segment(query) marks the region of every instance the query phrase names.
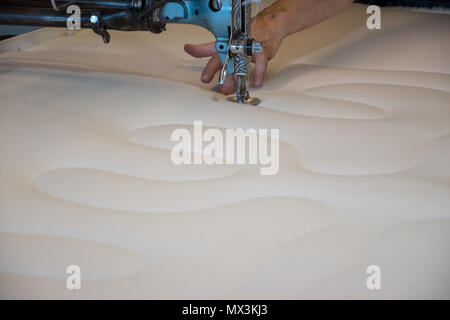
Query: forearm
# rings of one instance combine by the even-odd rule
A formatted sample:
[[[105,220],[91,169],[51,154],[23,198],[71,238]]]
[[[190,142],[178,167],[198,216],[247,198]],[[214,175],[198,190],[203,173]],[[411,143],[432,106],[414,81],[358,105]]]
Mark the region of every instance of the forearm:
[[[285,37],[305,29],[327,19],[332,17],[341,11],[354,0],[279,0],[259,13],[268,25],[277,26],[281,37]]]

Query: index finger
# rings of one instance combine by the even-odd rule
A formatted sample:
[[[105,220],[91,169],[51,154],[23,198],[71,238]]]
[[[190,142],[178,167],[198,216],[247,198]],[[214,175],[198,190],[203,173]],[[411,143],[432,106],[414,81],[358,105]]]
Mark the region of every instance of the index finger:
[[[216,54],[216,43],[214,42],[209,42],[211,43],[198,44],[200,45],[187,44],[183,47],[186,52],[194,57],[199,58],[208,57],[212,56]]]

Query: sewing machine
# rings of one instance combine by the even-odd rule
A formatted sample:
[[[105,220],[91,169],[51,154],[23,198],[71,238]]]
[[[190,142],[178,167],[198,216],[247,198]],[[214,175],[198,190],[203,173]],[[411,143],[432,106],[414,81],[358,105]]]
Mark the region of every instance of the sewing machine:
[[[193,24],[205,28],[214,34],[216,41],[216,49],[222,63],[219,81],[223,85],[226,74],[235,74],[237,81],[237,88],[236,95],[227,99],[239,103],[249,103],[255,105],[259,103],[259,99],[250,97],[247,88],[247,84],[251,66],[250,55],[261,53],[262,45],[251,38],[251,10],[252,0],[76,0],[72,1],[66,0],[0,0],[0,24],[60,27],[68,27],[68,18],[74,24],[81,28],[91,28],[95,33],[99,34],[105,43],[110,43],[110,35],[107,30],[140,31],[146,30],[157,34],[163,32],[167,23]],[[79,9],[79,17],[72,15],[77,13],[75,9]]]

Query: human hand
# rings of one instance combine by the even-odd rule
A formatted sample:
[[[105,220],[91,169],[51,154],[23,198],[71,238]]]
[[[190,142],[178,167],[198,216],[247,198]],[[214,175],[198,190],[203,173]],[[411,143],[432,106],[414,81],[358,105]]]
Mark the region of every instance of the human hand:
[[[251,60],[255,65],[254,73],[252,78],[254,86],[258,87],[262,85],[267,67],[268,61],[275,56],[281,43],[284,38],[284,34],[279,25],[275,23],[273,16],[269,10],[264,10],[252,20],[252,37],[257,41],[262,42],[263,50],[261,54],[254,55]],[[184,50],[192,56],[197,58],[210,57],[209,61],[203,70],[201,77],[201,81],[205,83],[210,83],[216,74],[221,70],[222,66],[220,59],[215,48],[215,42],[212,42],[198,45],[186,44]],[[234,91],[236,84],[236,77],[227,73],[224,84],[219,87],[222,94],[229,95]]]

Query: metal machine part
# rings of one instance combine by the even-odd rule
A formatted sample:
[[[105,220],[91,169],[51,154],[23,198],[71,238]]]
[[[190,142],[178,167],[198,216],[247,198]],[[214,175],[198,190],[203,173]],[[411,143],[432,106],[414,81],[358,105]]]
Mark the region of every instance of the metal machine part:
[[[251,56],[262,52],[262,44],[251,39],[251,12],[252,0],[24,0],[19,2],[15,0],[1,0],[0,5],[0,24],[63,27],[67,27],[67,19],[71,14],[65,10],[75,4],[81,8],[80,24],[81,28],[90,28],[96,33],[100,35],[105,43],[109,43],[110,35],[107,30],[140,31],[146,30],[156,33],[164,32],[167,23],[191,24],[200,26],[212,32],[216,39],[216,49],[223,66],[220,75],[220,83],[223,84],[227,74],[232,74],[236,77],[237,89],[236,96],[229,100],[240,103],[259,104],[259,99],[250,98],[247,88],[248,79],[251,69]]]
[[[229,49],[230,53],[234,59],[234,73],[237,78],[237,91],[235,97],[230,97],[228,100],[239,103],[249,103],[255,105],[259,104],[261,100],[254,98],[250,98],[247,88],[248,79],[251,69],[250,55],[261,53],[262,49],[261,43],[254,41],[251,37],[251,2],[246,0],[232,0],[231,25],[231,35],[229,43]]]

